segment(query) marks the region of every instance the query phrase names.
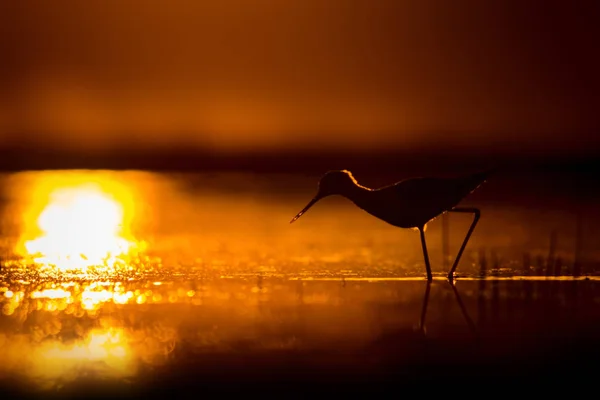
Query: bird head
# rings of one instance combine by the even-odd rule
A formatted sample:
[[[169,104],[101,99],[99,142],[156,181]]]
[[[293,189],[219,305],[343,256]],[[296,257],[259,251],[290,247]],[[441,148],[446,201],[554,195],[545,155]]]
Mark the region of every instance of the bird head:
[[[319,182],[317,193],[314,197],[290,222],[291,224],[295,221],[317,202],[321,199],[328,196],[347,193],[352,187],[356,186],[356,181],[349,170],[334,170],[328,172],[322,176]]]

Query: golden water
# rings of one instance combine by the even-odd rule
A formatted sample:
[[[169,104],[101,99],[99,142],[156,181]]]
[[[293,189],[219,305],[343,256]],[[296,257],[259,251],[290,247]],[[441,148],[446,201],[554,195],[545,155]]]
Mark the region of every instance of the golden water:
[[[54,388],[87,375],[122,379],[138,377],[143,366],[165,366],[174,360],[177,347],[199,354],[357,346],[367,345],[389,329],[409,332],[415,337],[422,327],[420,318],[425,282],[419,237],[414,231],[397,229],[367,215],[343,199],[328,198],[290,226],[289,221],[313,195],[314,180],[281,176],[159,174],[135,171],[46,171],[4,175],[0,177],[0,209],[2,238],[0,242],[0,379],[16,374],[44,388]],[[495,275],[513,276],[523,271],[520,256],[524,246],[544,254],[546,237],[536,243],[534,228],[522,221],[523,213],[487,207],[458,271],[468,278],[477,278],[481,268],[480,250],[501,252],[501,258],[486,262]],[[428,333],[458,331],[464,333],[481,312],[474,301],[494,297],[478,280],[469,280],[457,285],[468,307],[462,311],[451,288],[442,282],[432,290]],[[440,221],[432,221],[427,232],[433,268],[438,276],[444,276]],[[450,247],[456,250],[470,220],[452,216]],[[572,234],[561,242],[565,264],[572,255]],[[505,286],[500,297],[514,297]],[[539,300],[547,292],[528,293]],[[555,214],[553,223],[570,217]],[[393,313],[384,312],[391,305]]]

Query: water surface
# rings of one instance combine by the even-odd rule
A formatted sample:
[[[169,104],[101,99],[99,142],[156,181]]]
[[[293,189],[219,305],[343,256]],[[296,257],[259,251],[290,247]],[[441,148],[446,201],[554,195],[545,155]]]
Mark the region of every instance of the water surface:
[[[441,363],[461,365],[472,375],[486,365],[519,375],[533,362],[542,378],[553,372],[542,366],[569,363],[571,369],[580,366],[568,342],[585,348],[597,338],[600,313],[593,221],[578,218],[577,207],[534,208],[518,203],[499,205],[473,195],[464,204],[482,208],[482,218],[462,259],[456,287],[440,279],[427,286],[418,233],[397,229],[362,212],[345,199],[327,198],[291,226],[289,221],[315,193],[316,181],[301,176],[233,174],[161,174],[137,171],[49,171],[12,174],[0,176],[1,257],[0,288],[0,377],[4,386],[16,390],[89,393],[94,384],[117,391],[145,391],[234,380],[254,383],[303,381],[412,380],[447,376],[437,367]],[[442,277],[470,222],[469,216],[453,215],[430,222],[426,231],[435,276]]]

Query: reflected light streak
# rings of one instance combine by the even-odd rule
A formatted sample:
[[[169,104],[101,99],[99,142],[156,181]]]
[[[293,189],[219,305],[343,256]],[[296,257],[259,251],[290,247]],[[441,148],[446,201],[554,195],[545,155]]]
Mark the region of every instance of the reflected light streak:
[[[105,331],[100,331],[90,332],[86,339],[79,343],[72,345],[62,345],[56,342],[41,350],[41,356],[46,359],[50,359],[58,361],[69,360],[87,360],[92,361],[113,358],[124,359],[127,355],[127,346],[124,339],[124,332],[120,329],[112,328]]]
[[[157,319],[162,313],[135,311],[135,319],[130,319],[131,314],[122,314],[116,310],[131,310],[128,305],[155,304],[197,304],[200,300],[188,282],[160,284],[156,281],[126,281],[122,282],[81,280],[61,282],[0,282],[0,316],[11,323],[0,328],[0,376],[5,372],[14,373],[31,380],[42,389],[52,389],[83,377],[93,376],[119,379],[136,377],[141,363],[151,365],[163,364],[171,354],[178,339],[178,332],[168,323]],[[176,319],[183,317],[174,310],[169,315]]]
[[[37,291],[32,293],[31,297],[34,299],[39,299],[43,298],[52,299],[62,299],[71,297],[71,293],[68,291],[60,289],[45,289],[47,290]]]
[[[196,291],[189,284],[175,285],[163,285],[157,286],[155,282],[129,282],[125,284],[121,282],[97,282],[85,280],[78,282],[67,282],[57,283],[49,281],[33,285],[27,284],[18,288],[0,287],[0,314],[10,316],[17,312],[24,316],[33,311],[64,311],[68,314],[87,315],[94,318],[97,316],[97,311],[107,304],[119,305],[138,304],[201,304],[202,300]]]
[[[52,387],[61,380],[75,379],[82,374],[93,372],[101,374],[105,377],[110,376],[121,378],[134,376],[137,371],[137,361],[130,344],[130,340],[124,328],[112,328],[91,330],[85,337],[71,343],[64,343],[55,340],[45,342],[35,348],[30,369],[28,374],[44,386]]]

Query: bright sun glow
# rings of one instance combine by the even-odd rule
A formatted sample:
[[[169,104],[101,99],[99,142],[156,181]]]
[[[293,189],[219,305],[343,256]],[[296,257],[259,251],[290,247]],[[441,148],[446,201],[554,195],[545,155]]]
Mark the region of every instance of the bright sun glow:
[[[43,211],[38,219],[38,226],[43,231],[43,236],[25,243],[27,250],[30,254],[41,254],[39,262],[50,263],[63,266],[69,269],[102,264],[112,257],[125,254],[129,251],[130,242],[119,236],[123,219],[123,211],[121,206],[115,201],[94,187],[82,187],[80,188],[57,190],[52,196],[51,202]]]
[[[90,266],[112,267],[116,261],[129,253],[136,244],[129,236],[129,223],[124,205],[132,205],[131,201],[122,201],[127,193],[111,191],[96,183],[85,183],[77,185],[62,186],[48,189],[46,194],[35,199],[37,211],[29,214],[29,233],[23,243],[26,253],[32,257],[36,263],[53,267],[63,271],[70,270],[85,272]]]

